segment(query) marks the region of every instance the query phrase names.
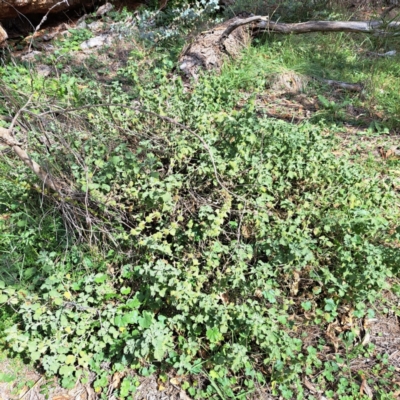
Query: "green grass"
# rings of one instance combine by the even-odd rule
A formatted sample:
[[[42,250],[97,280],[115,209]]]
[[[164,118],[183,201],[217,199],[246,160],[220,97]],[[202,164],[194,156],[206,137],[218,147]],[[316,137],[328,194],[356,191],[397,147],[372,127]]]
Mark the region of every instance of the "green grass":
[[[290,72],[301,74],[309,78],[322,78],[354,83],[358,82],[363,84],[365,88],[363,93],[342,92],[334,95],[337,102],[348,101],[352,106],[364,108],[367,114],[364,119],[370,124],[375,120],[383,127],[398,130],[400,125],[399,94],[399,56],[384,58],[375,58],[368,55],[369,51],[385,51],[394,49],[400,52],[398,39],[386,42],[384,48],[376,47],[371,38],[365,38],[365,36],[346,33],[336,34],[316,34],[292,36],[285,36],[273,35],[262,40],[244,54],[241,61],[227,65],[223,71],[221,79],[230,89],[248,91],[265,92],[267,85],[276,74]],[[311,81],[304,92],[310,96],[318,94],[328,97],[332,96],[333,89],[315,81]]]
[[[9,373],[0,373],[0,382],[9,383],[15,381],[17,379],[17,375],[16,375]]]
[[[4,348],[4,343],[0,342],[2,347],[0,351],[0,380],[1,390],[3,395],[21,396],[25,392],[26,388],[30,388],[34,385],[38,375],[33,366],[25,362],[17,355],[9,351]]]

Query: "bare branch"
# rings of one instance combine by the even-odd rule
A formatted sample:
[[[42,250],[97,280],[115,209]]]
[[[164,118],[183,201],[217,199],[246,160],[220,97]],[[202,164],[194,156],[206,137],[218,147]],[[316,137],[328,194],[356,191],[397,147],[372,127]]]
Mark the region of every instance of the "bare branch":
[[[30,157],[27,152],[20,147],[20,143],[17,142],[13,137],[10,130],[0,127],[0,141],[11,147],[16,155],[23,161],[26,166],[28,166],[43,183],[47,187],[56,192],[60,192],[61,188],[60,184],[56,182],[54,178],[48,173],[37,163],[32,159]]]
[[[222,45],[223,43],[232,32],[236,29],[242,26],[250,24],[254,22],[258,22],[263,21],[267,22],[268,21],[268,17],[258,16],[251,16],[251,17],[243,19],[240,18],[236,19],[230,24],[228,26],[224,31],[221,36],[219,40],[219,44]]]
[[[285,23],[270,21],[268,17],[259,15],[245,18],[235,17],[199,34],[195,40],[186,47],[179,57],[179,69],[188,77],[197,78],[199,69],[220,70],[227,56],[234,58],[239,56],[243,48],[249,44],[252,37],[262,33],[301,34],[316,32],[351,32],[386,36],[393,35],[400,35],[400,21],[391,21],[387,22],[382,20],[364,21],[311,21],[300,23]]]
[[[393,21],[389,23],[386,23],[382,21],[311,21],[300,23],[282,23],[266,20],[268,21],[262,21],[255,25],[256,26],[252,29],[258,32],[273,32],[287,34],[299,34],[317,32],[344,32],[367,33],[376,33],[381,34],[386,32],[400,29],[400,21]]]
[[[213,167],[215,177],[217,182],[223,189],[229,193],[231,193],[227,187],[223,183],[220,179],[217,169],[213,154],[211,149],[205,140],[201,136],[191,129],[185,125],[176,121],[172,118],[158,114],[152,111],[146,110],[140,107],[134,107],[124,104],[101,103],[101,104],[90,105],[86,105],[78,107],[61,110],[54,110],[41,113],[39,116],[42,116],[53,113],[68,113],[84,109],[103,107],[110,109],[110,107],[114,107],[125,108],[130,110],[135,111],[154,116],[169,123],[178,127],[186,131],[198,139],[209,154]]]
[[[34,39],[34,34],[39,31],[39,30],[44,22],[46,21],[49,14],[53,9],[64,3],[66,3],[68,7],[69,5],[68,0],[62,0],[52,6],[43,17],[40,22],[35,29],[35,30],[30,41],[28,52],[32,51],[31,50]]]
[[[360,92],[364,89],[363,85],[359,83],[351,83],[333,80],[326,79],[315,77],[313,78],[327,85],[338,88],[351,91]]]
[[[19,109],[13,118],[9,127],[8,126],[8,130],[11,134],[12,133],[15,125],[20,115],[26,108],[30,103],[32,99],[33,95],[33,93],[29,98],[28,100],[23,107]]]

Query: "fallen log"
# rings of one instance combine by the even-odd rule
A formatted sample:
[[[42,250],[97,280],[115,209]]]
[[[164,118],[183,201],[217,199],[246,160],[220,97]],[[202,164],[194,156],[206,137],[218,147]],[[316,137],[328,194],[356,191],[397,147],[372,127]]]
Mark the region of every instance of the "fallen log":
[[[288,34],[299,34],[317,32],[344,32],[367,33],[371,33],[384,35],[397,30],[398,32],[400,29],[400,21],[393,21],[389,23],[385,23],[384,21],[311,21],[300,23],[292,23],[288,24],[270,21],[263,21],[261,16],[260,21],[254,28],[254,32],[272,32]]]
[[[238,25],[226,36],[226,31],[230,25],[241,21],[241,18],[235,17],[207,31],[200,33],[191,44],[187,45],[182,52],[179,61],[179,66],[182,72],[187,76],[197,78],[197,74],[199,70],[204,69],[209,70],[214,69],[219,70],[222,66],[225,57],[228,56],[234,58],[238,57],[241,51],[250,43],[251,37],[250,32],[247,26]],[[223,45],[220,43],[223,37]]]
[[[400,21],[392,21],[388,23],[384,21],[311,21],[300,23],[284,23],[272,21],[266,16],[245,15],[235,17],[199,34],[194,41],[185,47],[179,58],[179,66],[182,72],[188,77],[192,77],[196,79],[200,70],[220,70],[226,58],[236,58],[246,46],[250,44],[252,37],[265,33],[296,34],[302,34],[316,32],[349,32],[382,35],[400,35]]]
[[[59,12],[84,5],[88,5],[93,2],[82,0],[9,0],[0,0],[0,20],[6,20],[12,18],[16,18],[22,15],[33,14],[45,14],[51,9],[52,13]]]

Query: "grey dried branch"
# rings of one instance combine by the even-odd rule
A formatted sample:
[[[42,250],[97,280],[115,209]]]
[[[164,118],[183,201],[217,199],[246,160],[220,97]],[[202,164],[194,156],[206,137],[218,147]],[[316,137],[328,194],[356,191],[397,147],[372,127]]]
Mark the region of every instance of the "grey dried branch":
[[[249,44],[252,37],[265,33],[296,34],[302,34],[316,32],[352,32],[385,36],[394,35],[400,35],[400,21],[391,21],[387,22],[383,20],[363,21],[311,21],[300,23],[284,23],[272,21],[266,16],[257,15],[243,18],[235,17],[199,34],[182,52],[179,58],[180,70],[188,77],[197,78],[199,69],[220,70],[227,56],[234,58],[241,54],[241,50]]]
[[[24,149],[22,149],[21,144],[15,140],[10,130],[0,127],[0,141],[7,145],[11,147],[14,152],[23,162],[27,166],[28,166],[43,183],[47,187],[56,192],[60,192],[62,189],[62,187],[59,182],[58,182],[36,162],[32,159]]]

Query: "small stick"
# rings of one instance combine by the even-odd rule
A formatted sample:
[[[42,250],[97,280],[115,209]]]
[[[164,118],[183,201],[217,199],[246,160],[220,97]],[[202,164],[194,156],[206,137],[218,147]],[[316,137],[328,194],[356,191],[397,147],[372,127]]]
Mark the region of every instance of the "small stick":
[[[341,88],[347,90],[353,91],[360,92],[363,90],[363,85],[358,83],[350,83],[339,81],[326,79],[315,77],[314,78],[314,79],[331,86]]]
[[[21,400],[28,394],[42,381],[44,377],[42,376],[41,376],[30,389],[23,394],[18,400]]]

